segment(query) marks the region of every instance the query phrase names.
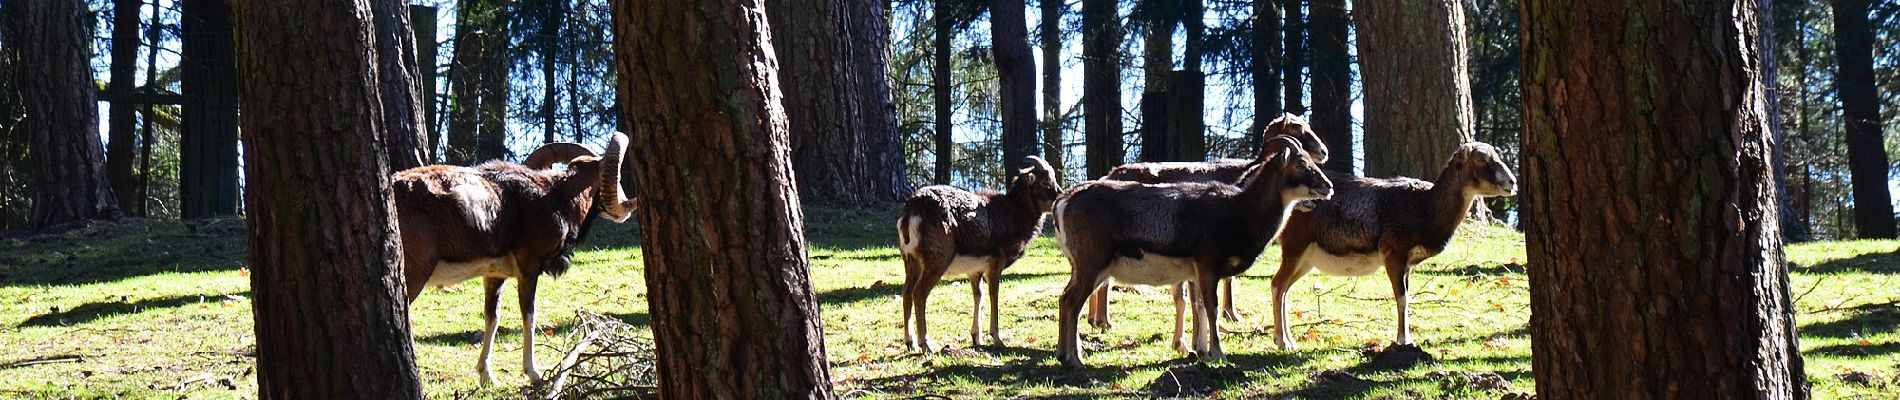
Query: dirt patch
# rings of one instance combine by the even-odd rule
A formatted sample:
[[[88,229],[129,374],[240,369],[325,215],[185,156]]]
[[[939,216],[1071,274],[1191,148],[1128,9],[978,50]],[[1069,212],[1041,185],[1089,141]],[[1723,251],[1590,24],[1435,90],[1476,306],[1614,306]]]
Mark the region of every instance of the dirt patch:
[[[1244,378],[1244,373],[1233,367],[1211,367],[1201,363],[1192,363],[1171,368],[1150,382],[1145,389],[1155,398],[1200,397],[1210,395],[1227,383]]]
[[[1313,373],[1308,376],[1309,380],[1315,383],[1355,383],[1366,382],[1366,380],[1346,371],[1338,370],[1326,370]]]
[[[1438,380],[1441,388],[1449,392],[1468,389],[1486,391],[1510,391],[1512,388],[1509,381],[1496,373],[1486,372],[1440,371],[1435,371],[1427,374],[1427,377]]]
[[[1414,344],[1402,344],[1386,347],[1382,349],[1370,348],[1361,352],[1368,359],[1365,366],[1372,369],[1385,370],[1395,370],[1408,369],[1423,363],[1435,363],[1435,357]]]
[[[1848,383],[1866,387],[1871,387],[1881,385],[1880,378],[1873,374],[1867,372],[1857,371],[1848,371],[1836,375],[1836,378]]]

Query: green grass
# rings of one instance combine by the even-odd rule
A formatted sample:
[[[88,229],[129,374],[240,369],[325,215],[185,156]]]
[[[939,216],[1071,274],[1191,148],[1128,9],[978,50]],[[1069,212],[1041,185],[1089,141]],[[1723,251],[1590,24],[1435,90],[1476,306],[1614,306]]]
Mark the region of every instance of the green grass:
[[[78,355],[78,361],[0,368],[0,397],[249,398],[255,392],[250,311],[240,220],[210,223],[134,222],[98,226],[58,235],[0,241],[0,364]],[[1116,327],[1106,333],[1083,328],[1088,370],[1068,371],[1054,361],[1056,298],[1066,280],[1067,263],[1046,237],[1006,274],[1003,289],[1002,349],[971,348],[968,336],[970,299],[967,281],[942,284],[930,299],[932,339],[948,350],[925,356],[903,350],[897,295],[903,269],[892,246],[890,213],[814,210],[808,214],[813,283],[821,303],[836,392],[845,397],[900,398],[929,393],[958,398],[1025,397],[1148,397],[1151,382],[1188,378],[1165,373],[1194,363],[1169,348],[1172,306],[1160,290],[1130,289],[1115,297]],[[1438,362],[1401,370],[1373,370],[1360,352],[1392,338],[1393,311],[1388,284],[1379,275],[1357,278],[1312,275],[1298,283],[1291,297],[1298,351],[1278,351],[1271,339],[1268,277],[1279,261],[1276,248],[1238,282],[1243,321],[1225,323],[1224,346],[1232,364],[1210,372],[1219,397],[1376,398],[1498,398],[1508,391],[1471,387],[1449,373],[1493,373],[1511,382],[1509,392],[1531,392],[1528,294],[1522,236],[1505,228],[1469,225],[1445,253],[1425,263],[1414,276],[1413,336]],[[1894,277],[1900,275],[1899,241],[1853,241],[1798,244],[1788,247],[1807,369],[1817,398],[1879,398],[1900,389],[1900,311]],[[480,333],[479,284],[472,281],[446,291],[428,291],[412,307],[417,357],[429,393],[440,398],[511,398],[525,382],[520,370],[520,330],[511,284],[503,298],[501,332],[494,361],[499,387],[478,388],[473,368]],[[538,353],[543,368],[556,362],[573,315],[582,309],[643,326],[648,322],[640,253],[631,225],[602,225],[567,275],[542,283],[539,306],[543,331]],[[1323,371],[1345,371],[1361,380],[1320,382],[1312,376]],[[1873,377],[1871,385],[1846,382],[1863,374]]]

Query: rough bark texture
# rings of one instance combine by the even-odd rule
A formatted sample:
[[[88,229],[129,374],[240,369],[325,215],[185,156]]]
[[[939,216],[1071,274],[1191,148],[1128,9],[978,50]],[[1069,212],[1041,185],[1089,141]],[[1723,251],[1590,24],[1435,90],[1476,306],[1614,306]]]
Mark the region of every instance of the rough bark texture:
[[[1252,83],[1255,109],[1254,119],[1247,133],[1248,141],[1248,154],[1256,153],[1265,138],[1263,133],[1268,123],[1282,115],[1281,70],[1284,61],[1280,39],[1282,26],[1279,1],[1260,0],[1253,3],[1254,18],[1252,36]]]
[[[437,147],[442,144],[440,122],[437,113],[437,67],[438,43],[436,42],[438,11],[436,7],[417,5],[409,5],[411,26],[414,36],[416,65],[418,73],[419,105],[422,117],[424,146],[424,164],[434,164],[442,162],[442,156]]]
[[[1305,6],[1303,0],[1273,0],[1278,2],[1284,11],[1283,35],[1282,39],[1284,44],[1283,53],[1285,57],[1281,69],[1285,100],[1283,107],[1285,112],[1306,116],[1304,72],[1306,66],[1307,54],[1306,37],[1308,24],[1305,18]],[[1327,142],[1330,147],[1332,142]]]
[[[106,167],[118,203],[136,211],[138,202],[138,179],[134,172],[134,160],[137,156],[135,143],[135,110],[132,102],[124,100],[123,96],[133,91],[140,43],[140,9],[144,3],[140,0],[113,0],[113,22],[110,58],[110,81],[107,89],[111,103],[108,119],[108,137]]]
[[[1202,161],[1207,159],[1204,111],[1205,107],[1205,76],[1201,69],[1205,38],[1204,5],[1203,0],[1180,0],[1182,5],[1180,17],[1185,33],[1182,69],[1169,73],[1169,131],[1174,143],[1172,159],[1184,161]]]
[[[366,3],[335,1],[245,1],[237,9],[244,30],[239,38],[244,113],[242,117],[247,185],[245,200],[257,349],[259,399],[421,398],[422,392],[414,357],[403,286],[401,253],[385,151],[375,24]]]
[[[415,34],[411,27],[410,8],[405,0],[369,0],[374,18],[379,92],[383,103],[382,124],[386,134],[383,138],[388,154],[388,166],[394,172],[425,165],[428,160],[424,110],[421,106],[420,91],[422,83],[418,65]]]
[[[1083,0],[1082,28],[1084,32],[1084,73],[1083,104],[1087,178],[1102,177],[1112,168],[1121,164],[1124,158],[1122,144],[1122,119],[1120,77],[1121,43],[1123,35],[1116,2],[1112,0]]]
[[[1356,9],[1355,22],[1360,67],[1364,92],[1365,171],[1368,176],[1387,177],[1397,176],[1424,177],[1435,176],[1458,144],[1474,140],[1475,128],[1464,26],[1464,9],[1460,0],[1396,0],[1362,5]]]
[[[951,0],[935,0],[932,19],[934,25],[932,75],[934,123],[933,132],[935,155],[933,182],[941,185],[951,183],[955,149],[952,136],[951,69],[952,36],[954,27],[948,15],[949,8],[945,3]]]
[[[1889,164],[1881,128],[1880,105],[1873,69],[1872,33],[1868,25],[1869,5],[1867,0],[1835,0],[1833,16],[1835,25],[1836,55],[1840,70],[1836,82],[1843,111],[1854,204],[1854,221],[1858,236],[1862,238],[1894,238],[1896,234],[1895,216],[1888,187]]]
[[[28,151],[33,167],[34,206],[29,224],[31,230],[46,230],[82,220],[119,219],[121,213],[106,174],[104,154],[98,137],[98,112],[91,68],[93,19],[84,2],[76,0],[40,0],[36,1],[9,1],[4,13],[11,23],[6,45],[17,48],[21,60],[31,60],[16,65],[11,78],[24,102],[23,132],[29,139]]]
[[[180,150],[180,188],[182,215],[186,218],[202,218],[237,214],[239,201],[238,162],[238,93],[235,46],[232,39],[233,23],[229,0],[184,0],[181,43],[181,88],[186,103],[182,106]]]
[[[1351,75],[1347,29],[1350,23],[1346,17],[1345,0],[1312,0],[1310,28],[1313,59],[1312,72],[1312,126],[1334,156],[1329,158],[1326,169],[1350,173],[1354,172],[1357,161],[1354,156],[1356,145],[1353,141],[1350,90]]]
[[[1040,24],[1041,35],[1042,101],[1043,118],[1042,123],[1043,156],[1055,171],[1059,178],[1066,178],[1064,135],[1063,112],[1061,108],[1061,59],[1063,29],[1061,19],[1066,7],[1064,0],[1039,0],[1041,17]]]
[[[908,183],[903,179],[895,119],[888,79],[889,37],[882,0],[785,0],[768,2],[772,30],[772,48],[780,61],[785,108],[791,123],[791,148],[802,195],[811,203],[850,207],[859,207],[901,200],[909,195]]]
[[[445,156],[447,163],[464,165],[502,158],[506,155],[506,104],[508,99],[510,70],[509,65],[506,9],[509,0],[459,0],[457,6],[457,25],[453,62],[450,68],[451,100],[449,117],[448,146]]]
[[[1758,5],[1752,1],[1620,2],[1616,5],[1564,0],[1527,0],[1522,5],[1525,93],[1525,215],[1531,286],[1533,362],[1539,398],[1799,398],[1805,395],[1771,177],[1771,145],[1757,55]]]
[[[1025,2],[1021,0],[991,0],[990,5],[992,50],[999,76],[1003,158],[1004,169],[1012,178],[1020,169],[1029,167],[1025,157],[1037,154],[1036,82],[1035,61],[1029,45]]]
[[[645,270],[658,359],[660,395],[667,398],[774,399],[831,397],[819,309],[810,284],[800,202],[792,170],[786,114],[781,105],[778,74],[763,4],[756,0],[653,0],[613,3],[614,33],[618,58],[619,85],[640,105],[627,104],[622,110],[632,125],[644,128],[632,137],[630,160],[642,200],[639,216],[646,244]]]

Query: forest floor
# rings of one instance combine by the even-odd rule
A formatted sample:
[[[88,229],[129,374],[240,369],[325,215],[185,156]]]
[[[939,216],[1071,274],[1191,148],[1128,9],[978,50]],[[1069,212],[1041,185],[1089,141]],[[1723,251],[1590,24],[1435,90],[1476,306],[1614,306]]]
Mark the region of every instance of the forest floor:
[[[1047,236],[1004,275],[1001,349],[970,346],[968,335],[970,299],[966,280],[941,284],[930,300],[932,338],[947,350],[926,356],[903,350],[897,292],[903,278],[890,223],[893,214],[812,210],[808,215],[813,284],[820,300],[835,391],[841,398],[902,398],[934,395],[952,398],[1216,397],[1243,398],[1510,398],[1535,390],[1530,371],[1529,302],[1522,236],[1506,228],[1466,224],[1447,252],[1424,263],[1413,277],[1413,338],[1436,360],[1398,369],[1372,362],[1366,351],[1387,345],[1395,328],[1390,290],[1382,275],[1354,278],[1309,274],[1290,295],[1297,351],[1280,351],[1273,345],[1269,293],[1279,250],[1271,249],[1237,284],[1242,321],[1223,323],[1228,364],[1205,368],[1169,348],[1172,307],[1161,289],[1125,289],[1114,301],[1115,327],[1106,333],[1083,328],[1087,370],[1069,371],[1054,360],[1056,298],[1067,279],[1067,263]],[[252,326],[242,221],[154,222],[137,220],[30,238],[0,239],[0,398],[247,398],[255,394]],[[1900,390],[1900,258],[1897,241],[1804,242],[1787,248],[1807,370],[1816,398],[1880,398]],[[474,370],[480,333],[479,282],[470,281],[445,291],[428,291],[412,307],[418,361],[428,392],[436,398],[509,398],[521,395],[520,327],[512,289],[504,291],[495,362],[498,387],[479,388]],[[567,274],[542,284],[538,305],[542,331],[537,353],[542,369],[558,362],[579,312],[600,313],[643,328],[648,322],[641,254],[633,226],[602,223]]]

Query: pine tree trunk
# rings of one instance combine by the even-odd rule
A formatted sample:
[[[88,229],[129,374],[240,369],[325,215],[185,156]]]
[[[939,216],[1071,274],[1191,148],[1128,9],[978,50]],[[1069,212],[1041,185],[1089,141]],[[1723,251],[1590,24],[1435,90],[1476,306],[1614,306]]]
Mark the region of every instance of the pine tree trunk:
[[[152,200],[150,194],[152,174],[152,157],[153,149],[156,144],[155,123],[156,115],[152,103],[141,104],[140,133],[140,158],[136,197],[136,202],[131,205],[126,205],[122,203],[121,207],[134,207],[138,216],[151,217],[149,207]],[[162,26],[154,24],[145,31],[148,43],[157,43],[161,40]],[[158,71],[157,67],[158,51],[146,51],[146,71]],[[157,73],[146,73],[143,87],[150,89],[157,87]],[[156,5],[153,9],[152,19],[156,21],[162,11]]]
[[[1140,135],[1142,140],[1139,149],[1138,159],[1145,162],[1178,161],[1174,153],[1175,141],[1170,125],[1169,109],[1172,104],[1169,92],[1173,67],[1173,44],[1172,39],[1178,19],[1179,0],[1141,0],[1138,7],[1143,30],[1143,51],[1142,55],[1143,81],[1142,95],[1139,99],[1139,111],[1141,116]]]
[[[1283,107],[1284,112],[1305,116],[1307,112],[1304,98],[1305,90],[1304,73],[1307,57],[1306,35],[1309,24],[1305,17],[1305,3],[1301,0],[1271,0],[1279,2],[1285,15],[1282,27],[1284,34],[1282,39],[1284,44],[1282,51],[1285,57],[1281,69],[1285,100]],[[1330,147],[1332,142],[1326,142]]]
[[[1112,0],[1083,0],[1082,28],[1084,32],[1083,45],[1084,71],[1083,106],[1087,177],[1091,179],[1106,175],[1109,170],[1123,162],[1121,93],[1120,70],[1122,31],[1117,2]]]
[[[1567,0],[1527,0],[1522,5],[1525,92],[1525,217],[1530,269],[1533,365],[1539,398],[1803,398],[1806,393],[1772,187],[1771,142],[1756,56],[1759,9],[1754,1],[1627,2],[1613,5]]]
[[[629,158],[644,203],[638,212],[646,242],[645,270],[658,359],[659,392],[665,398],[778,399],[831,397],[819,308],[810,284],[800,202],[792,170],[788,123],[781,105],[777,64],[769,43],[765,7],[756,0],[653,0],[613,3],[616,48],[622,85],[630,98],[654,101],[621,110],[645,132],[634,135]],[[699,29],[652,29],[684,25]]]
[[[1836,82],[1843,112],[1854,203],[1854,225],[1859,238],[1894,238],[1896,234],[1895,216],[1888,185],[1890,170],[1881,125],[1880,100],[1877,91],[1873,68],[1872,32],[1868,26],[1869,5],[1867,0],[1834,0],[1835,54],[1840,70]]]
[[[240,35],[243,112],[242,119],[247,188],[245,198],[257,348],[259,399],[421,398],[422,392],[412,347],[403,285],[401,251],[384,144],[385,122],[375,24],[366,4],[311,1],[243,2],[236,11],[244,29]]]
[[[1284,64],[1280,32],[1282,28],[1279,2],[1275,0],[1260,0],[1253,3],[1254,18],[1252,36],[1253,49],[1251,74],[1255,109],[1254,120],[1247,133],[1247,154],[1257,153],[1265,138],[1263,134],[1268,123],[1282,115],[1280,67]]]
[[[136,156],[135,131],[135,113],[133,103],[124,99],[134,90],[133,80],[137,70],[137,57],[140,45],[140,9],[144,3],[140,0],[113,0],[113,22],[110,58],[110,81],[107,89],[111,104],[108,119],[108,137],[106,167],[118,203],[137,213],[137,178],[134,172],[134,160]]]
[[[936,160],[933,180],[934,184],[950,184],[955,151],[952,134],[951,71],[952,66],[951,61],[953,26],[948,15],[948,8],[945,3],[951,0],[934,0],[933,21],[934,26],[932,75],[934,123],[933,134]]]
[[[30,229],[44,231],[82,220],[116,220],[122,215],[107,178],[104,156],[98,136],[98,113],[91,67],[93,17],[81,0],[12,1],[5,13],[12,27],[7,46],[16,47],[21,60],[11,78],[25,104],[23,130],[29,141],[29,155],[32,159],[34,198]]]
[[[424,144],[422,153],[424,164],[443,163],[442,154],[438,147],[443,144],[440,116],[437,109],[438,85],[437,57],[439,47],[436,39],[438,20],[438,11],[435,6],[409,5],[410,19],[414,38],[418,84]]]
[[[388,132],[383,138],[389,159],[388,165],[392,171],[400,171],[425,165],[428,159],[426,148],[428,141],[424,122],[426,117],[421,105],[420,87],[422,83],[416,55],[417,51],[410,16],[410,10],[406,0],[370,0],[374,18],[379,75],[378,90],[383,99],[382,125]]]
[[[903,179],[895,126],[895,110],[890,101],[888,32],[881,0],[789,0],[769,2],[768,13],[773,31],[773,47],[780,62],[786,110],[790,122],[794,167],[801,178],[800,190],[811,203],[847,207],[860,207],[899,200],[901,195],[909,195],[908,186]]]
[[[1006,173],[1013,177],[1019,169],[1029,167],[1025,157],[1037,154],[1036,84],[1035,61],[1029,48],[1026,9],[1025,1],[1018,0],[992,0],[990,4],[992,49],[999,78],[1001,103],[1003,162]]]
[[[1171,159],[1181,161],[1203,161],[1207,159],[1204,111],[1205,107],[1205,76],[1201,68],[1205,37],[1204,5],[1202,0],[1178,0],[1181,7],[1179,17],[1183,25],[1185,40],[1183,51],[1182,70],[1174,71],[1169,74],[1169,106],[1167,116],[1170,120],[1169,126],[1171,141]]]
[[[557,109],[556,70],[556,54],[560,52],[558,40],[565,15],[564,7],[567,0],[545,1],[540,5],[542,13],[540,22],[539,55],[543,91],[540,114],[542,121],[544,143],[552,143],[556,141],[557,135],[555,110]]]
[[[1355,9],[1360,68],[1364,90],[1365,174],[1380,177],[1403,176],[1423,178],[1435,177],[1458,144],[1475,140],[1471,90],[1467,65],[1468,60],[1464,30],[1464,10],[1461,0],[1398,0],[1365,5]]]
[[[1313,59],[1312,72],[1312,126],[1334,156],[1328,158],[1327,169],[1349,173],[1355,171],[1355,144],[1353,140],[1350,88],[1352,70],[1348,52],[1347,29],[1350,23],[1347,19],[1344,0],[1312,0],[1310,27]]]
[[[451,98],[447,161],[464,165],[506,157],[506,106],[508,98],[510,69],[506,28],[508,19],[506,13],[508,0],[459,0],[457,6],[457,24],[454,62],[450,67]]]
[[[1041,19],[1040,23],[1041,37],[1043,119],[1042,123],[1043,155],[1046,160],[1057,173],[1057,177],[1066,177],[1064,134],[1063,113],[1061,109],[1061,92],[1062,42],[1063,28],[1061,24],[1061,18],[1067,6],[1063,0],[1039,0]]]
[[[192,219],[237,214],[239,204],[238,159],[238,87],[236,75],[236,49],[233,43],[230,0],[183,0],[180,67],[183,71],[180,84],[185,100],[182,110],[180,144],[180,188],[182,217]]]

